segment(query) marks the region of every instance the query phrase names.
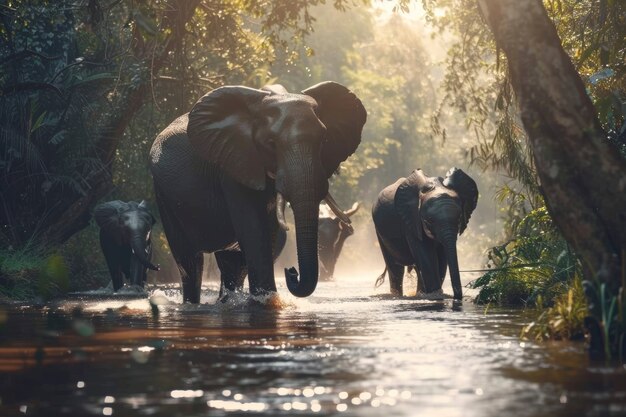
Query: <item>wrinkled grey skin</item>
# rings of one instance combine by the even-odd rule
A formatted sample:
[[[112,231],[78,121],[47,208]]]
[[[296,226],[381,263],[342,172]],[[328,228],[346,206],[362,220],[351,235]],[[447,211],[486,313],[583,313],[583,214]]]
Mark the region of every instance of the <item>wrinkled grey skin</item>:
[[[403,292],[402,283],[405,265],[415,267],[418,277],[418,291],[429,293],[440,290],[448,267],[450,274],[455,299],[462,299],[462,292],[456,247],[457,235],[462,234],[477,203],[478,191],[475,181],[460,169],[452,168],[446,175],[446,179],[439,177],[427,177],[421,169],[415,170],[408,178],[401,178],[381,191],[373,208],[372,215],[386,268],[377,281],[377,285],[382,284],[386,272],[389,272],[391,294],[402,296]]]
[[[337,218],[325,204],[321,204],[320,211],[318,234],[319,257],[320,265],[320,280],[332,280],[336,264],[341,252],[346,239],[354,233],[352,226],[344,224],[338,217]],[[359,209],[359,204],[355,202],[351,209],[344,211],[344,214],[349,217],[353,216]]]
[[[280,194],[289,203],[294,213],[300,280],[296,268],[285,269],[288,290],[301,298],[314,292],[318,278],[317,240],[318,218],[318,205],[328,192],[328,179],[359,144],[366,113],[359,99],[345,87],[333,82],[325,82],[309,88],[300,94],[289,93],[281,85],[271,85],[260,90],[239,86],[225,86],[212,91],[200,99],[189,113],[178,118],[157,137],[150,152],[150,162],[158,207],[169,244],[180,271],[184,301],[199,303],[204,252],[214,252],[221,274],[221,292],[240,290],[247,272],[251,294],[264,294],[276,291],[273,265],[280,243],[277,203]]]
[[[143,287],[146,280],[146,269],[159,270],[159,266],[151,263],[152,248],[150,239],[151,229],[155,222],[154,218],[148,210],[145,202],[138,203],[133,201],[127,202],[117,200],[99,204],[94,210],[94,217],[100,229],[100,242],[112,280],[114,291],[118,291],[123,285],[125,275],[131,284]]]

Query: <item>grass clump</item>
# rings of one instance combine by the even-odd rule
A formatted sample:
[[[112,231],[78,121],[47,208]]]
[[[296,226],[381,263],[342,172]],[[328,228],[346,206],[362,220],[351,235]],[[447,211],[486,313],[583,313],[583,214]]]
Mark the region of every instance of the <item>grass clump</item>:
[[[560,294],[554,299],[554,303],[551,307],[545,308],[541,299],[537,299],[537,309],[540,313],[536,320],[525,326],[522,330],[522,337],[537,340],[563,340],[582,339],[584,336],[584,327],[585,319],[588,315],[588,309],[581,278],[577,276],[568,290]]]
[[[608,361],[616,358],[623,364],[626,357],[626,295],[623,290],[626,283],[626,271],[622,270],[622,285],[617,290],[609,288],[608,284],[597,279],[593,281],[587,281],[583,283],[589,303],[589,316],[585,318],[585,325],[589,332],[591,337],[590,351],[592,356],[601,357]]]
[[[57,253],[45,254],[33,249],[24,249],[16,251],[9,249],[2,249],[0,253],[0,296],[6,299],[15,300],[29,300],[40,298],[45,300],[66,293],[69,287],[69,270],[63,257]]]

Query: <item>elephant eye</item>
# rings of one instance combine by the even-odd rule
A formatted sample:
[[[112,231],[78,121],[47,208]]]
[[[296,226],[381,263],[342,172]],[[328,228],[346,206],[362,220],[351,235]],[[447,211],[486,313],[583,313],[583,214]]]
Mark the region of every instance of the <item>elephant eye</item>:
[[[435,184],[431,182],[429,182],[422,186],[420,190],[423,194],[424,193],[431,191],[435,188]]]
[[[276,107],[265,107],[258,111],[257,117],[261,118],[270,119],[277,118],[280,114],[280,109]]]

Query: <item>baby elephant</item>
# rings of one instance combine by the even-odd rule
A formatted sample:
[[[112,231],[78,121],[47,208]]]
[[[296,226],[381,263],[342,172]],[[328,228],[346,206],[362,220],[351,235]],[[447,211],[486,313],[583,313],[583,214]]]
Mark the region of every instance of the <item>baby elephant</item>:
[[[448,267],[449,269],[455,299],[462,299],[462,292],[456,248],[457,234],[462,234],[477,203],[478,191],[475,181],[458,168],[451,168],[444,178],[426,176],[421,169],[416,170],[407,178],[401,178],[381,191],[373,208],[372,214],[380,247],[387,267],[377,281],[377,285],[383,284],[385,272],[389,272],[390,285],[392,294],[402,296],[402,286],[405,266],[414,266],[418,276],[418,291],[429,293],[440,290]]]
[[[335,266],[344,244],[345,240],[354,233],[352,226],[343,222],[342,220],[338,218],[326,204],[321,204],[320,207],[318,229],[318,237],[320,276],[320,280],[329,280],[333,278]],[[352,216],[359,210],[359,203],[355,202],[351,208],[343,213],[348,217]]]
[[[150,236],[152,227],[156,221],[147,209],[147,205],[144,200],[140,203],[115,200],[98,205],[94,210],[94,217],[100,229],[100,243],[111,275],[114,291],[118,291],[123,285],[123,274],[129,280],[131,284],[143,287],[146,280],[146,269],[159,270],[159,266],[152,264],[150,260],[152,252]]]

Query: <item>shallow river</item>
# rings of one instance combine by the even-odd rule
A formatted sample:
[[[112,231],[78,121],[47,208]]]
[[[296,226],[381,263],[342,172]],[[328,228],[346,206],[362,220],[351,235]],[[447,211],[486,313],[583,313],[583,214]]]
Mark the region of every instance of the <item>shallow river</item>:
[[[343,280],[336,283],[321,283],[312,298],[292,299],[283,286],[279,290],[282,298],[262,306],[244,297],[233,297],[226,303],[217,305],[215,287],[206,287],[200,306],[182,305],[177,288],[160,287],[149,290],[157,307],[152,308],[147,298],[117,298],[89,295],[77,296],[43,306],[0,306],[0,416],[109,415],[191,416],[250,415],[466,416],[626,416],[626,371],[622,368],[609,368],[589,363],[582,343],[558,343],[539,345],[518,339],[524,312],[474,306],[470,301],[397,299],[386,297],[383,289],[373,290],[370,280]]]

